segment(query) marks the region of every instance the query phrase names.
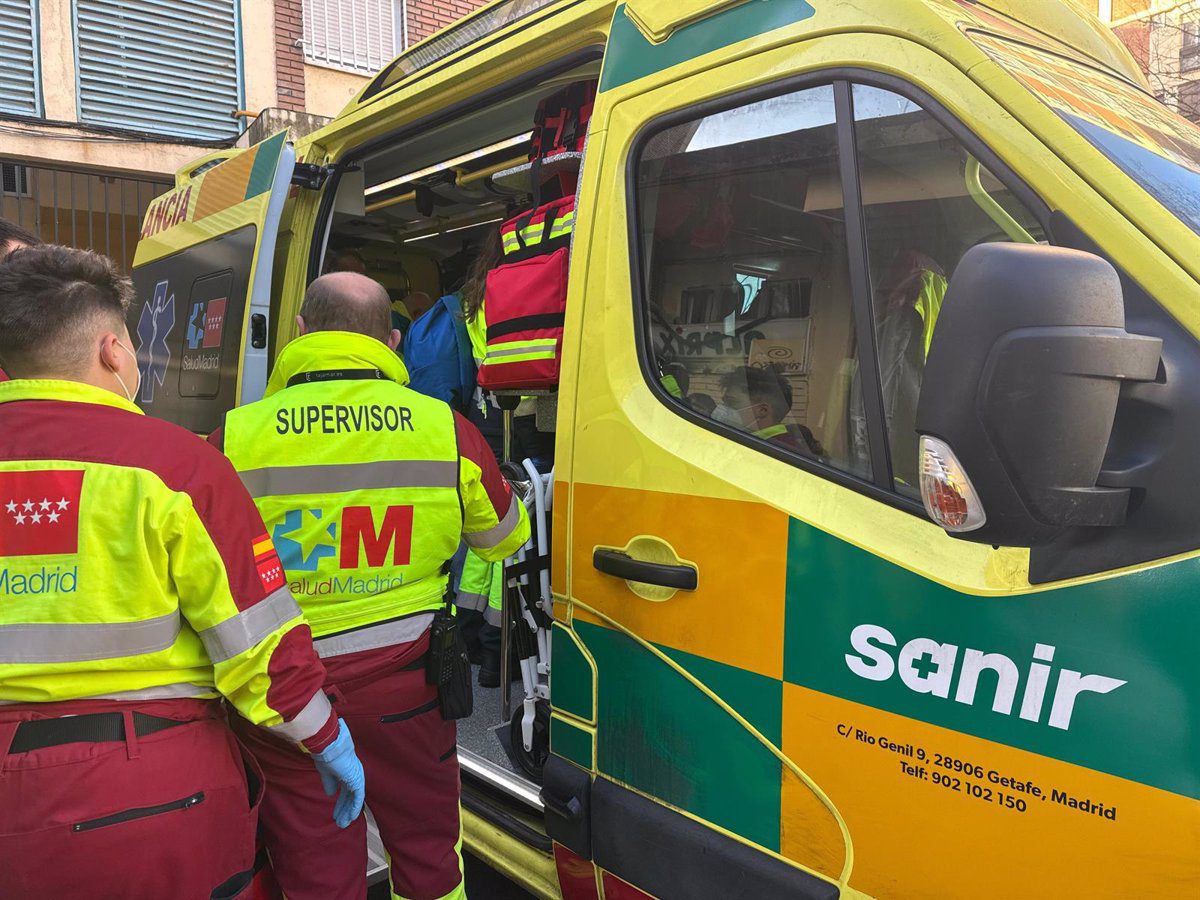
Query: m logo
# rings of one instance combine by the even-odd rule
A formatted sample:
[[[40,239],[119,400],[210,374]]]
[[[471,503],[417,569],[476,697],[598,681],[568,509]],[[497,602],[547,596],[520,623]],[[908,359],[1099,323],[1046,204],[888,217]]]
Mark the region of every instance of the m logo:
[[[381,523],[376,527],[376,515],[369,506],[350,506],[342,509],[339,523],[335,513],[328,514],[323,509],[289,509],[272,529],[272,536],[284,568],[289,572],[316,572],[323,568],[322,560],[336,558],[340,569],[356,569],[365,567],[402,566],[410,564],[413,527],[413,506],[390,506],[383,510]]]
[[[391,551],[391,565],[408,565],[410,561],[413,526],[413,506],[389,506],[384,513],[381,526],[376,531],[372,509],[367,506],[351,506],[343,509],[340,551],[340,568],[359,568],[361,564],[360,550],[365,552],[366,564],[371,567],[387,565],[389,548]]]

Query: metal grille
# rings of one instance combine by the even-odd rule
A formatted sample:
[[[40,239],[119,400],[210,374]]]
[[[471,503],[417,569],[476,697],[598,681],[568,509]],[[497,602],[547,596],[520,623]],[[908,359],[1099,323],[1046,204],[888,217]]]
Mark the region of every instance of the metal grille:
[[[21,197],[30,196],[28,168],[21,165],[5,163],[0,165],[0,193]]]
[[[35,51],[38,39],[35,12],[35,0],[0,0],[0,111],[21,115],[40,116],[40,96],[36,62],[38,55]]]
[[[304,55],[308,62],[371,74],[377,72],[397,54],[395,0],[303,0],[303,31]]]
[[[221,139],[236,136],[240,126],[230,115],[241,107],[242,85],[237,0],[75,0],[75,14],[80,118],[83,122],[193,139]]]
[[[109,176],[55,168],[46,168],[0,160],[0,217],[14,222],[47,241],[94,250],[113,258],[124,271],[130,271],[145,211],[151,200],[173,187],[172,181]]]

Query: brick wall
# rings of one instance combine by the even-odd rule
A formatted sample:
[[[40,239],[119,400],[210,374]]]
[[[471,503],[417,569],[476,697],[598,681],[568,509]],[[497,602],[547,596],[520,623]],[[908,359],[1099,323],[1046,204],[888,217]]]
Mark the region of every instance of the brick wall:
[[[410,45],[451,24],[481,6],[487,0],[407,0],[408,40]]]
[[[303,35],[302,10],[302,0],[274,0],[275,26],[275,62],[278,106],[283,109],[299,112],[305,112],[305,83],[303,47],[299,45]]]
[[[1149,75],[1150,71],[1150,43],[1151,27],[1148,21],[1132,21],[1112,29],[1116,35],[1130,51],[1143,71]],[[1158,90],[1159,86],[1151,79],[1152,87]]]

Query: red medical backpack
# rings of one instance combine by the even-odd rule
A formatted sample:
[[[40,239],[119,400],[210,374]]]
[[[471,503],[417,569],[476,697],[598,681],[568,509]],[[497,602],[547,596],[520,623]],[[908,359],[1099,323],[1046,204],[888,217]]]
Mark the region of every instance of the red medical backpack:
[[[597,90],[597,79],[572,83],[550,95],[540,102],[536,111],[531,142],[530,161],[566,152],[583,150]]]
[[[569,84],[539,102],[531,139],[531,184],[536,208],[521,213],[500,226],[504,261],[487,274],[484,299],[487,351],[477,371],[477,385],[486,390],[548,390],[558,384],[568,276],[570,242],[574,223],[577,167],[543,172],[542,161],[559,153],[583,151],[596,93],[596,79]],[[563,194],[559,199],[539,204],[545,186],[556,185],[553,192]]]
[[[558,384],[565,312],[570,244],[575,215],[575,196],[569,195],[522,213],[500,227],[505,262],[487,273],[484,302],[487,347],[486,355],[477,372],[477,384],[487,390],[535,390],[551,388]]]

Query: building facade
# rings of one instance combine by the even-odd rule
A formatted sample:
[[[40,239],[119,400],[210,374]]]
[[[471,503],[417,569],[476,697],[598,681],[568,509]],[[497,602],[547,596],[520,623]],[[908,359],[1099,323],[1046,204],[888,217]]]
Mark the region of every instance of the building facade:
[[[1087,9],[1113,28],[1114,32],[1132,52],[1146,74],[1151,87],[1158,98],[1194,122],[1200,122],[1200,0],[1071,0],[1077,5]]]
[[[307,133],[336,115],[374,73],[398,53],[482,4],[483,0],[1,0],[0,5],[0,213],[48,240],[96,249],[129,267],[146,205],[173,184],[173,173],[192,158],[287,127]]]

